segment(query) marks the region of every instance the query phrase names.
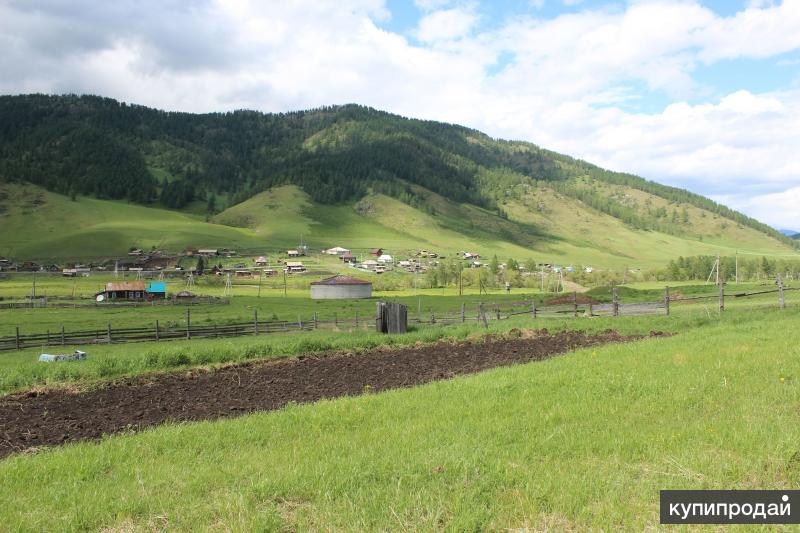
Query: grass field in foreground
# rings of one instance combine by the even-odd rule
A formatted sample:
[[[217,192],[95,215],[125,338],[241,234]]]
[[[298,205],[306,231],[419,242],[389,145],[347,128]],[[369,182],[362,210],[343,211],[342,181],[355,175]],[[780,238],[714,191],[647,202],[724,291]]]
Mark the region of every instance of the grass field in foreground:
[[[508,528],[567,530],[638,530],[657,527],[659,488],[787,488],[800,484],[800,471],[796,459],[800,446],[800,330],[796,329],[797,310],[753,313],[735,309],[715,318],[694,307],[682,320],[685,330],[676,336],[582,350],[546,361],[500,369],[411,389],[290,407],[279,411],[224,421],[177,425],[0,461],[0,484],[3,488],[0,521],[11,530],[68,530],[109,528],[127,530],[409,530],[502,530]]]

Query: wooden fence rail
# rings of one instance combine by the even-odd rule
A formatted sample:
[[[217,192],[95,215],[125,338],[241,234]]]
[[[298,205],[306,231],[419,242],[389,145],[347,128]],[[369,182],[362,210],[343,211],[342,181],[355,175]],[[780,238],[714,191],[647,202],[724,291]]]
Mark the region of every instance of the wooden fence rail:
[[[199,338],[232,337],[287,332],[300,332],[318,329],[375,330],[375,321],[362,316],[341,317],[335,314],[332,319],[320,320],[315,313],[312,318],[298,317],[296,321],[276,320],[260,322],[256,312],[253,321],[234,323],[191,325],[189,308],[185,324],[162,327],[157,320],[152,326],[124,327],[112,327],[111,323],[104,327],[78,331],[67,331],[63,326],[56,330],[23,334],[17,326],[13,336],[0,337],[0,351],[17,350],[33,347],[97,344],[109,344]],[[697,301],[703,299],[720,298],[720,311],[724,310],[725,287],[721,285],[719,294],[699,296],[674,300],[670,299],[669,289],[664,290],[664,300],[653,302],[621,303],[616,289],[612,291],[612,301],[608,303],[579,303],[575,294],[571,303],[538,307],[534,301],[515,302],[502,306],[479,301],[471,309],[464,303],[459,309],[442,312],[430,311],[425,317],[419,313],[407,318],[407,322],[422,325],[448,325],[478,321],[488,327],[488,322],[526,315],[532,319],[547,318],[650,315],[670,312],[670,303]],[[781,308],[785,307],[784,292],[800,288],[787,288],[778,280],[778,289],[728,295],[738,298],[774,293],[778,293]]]

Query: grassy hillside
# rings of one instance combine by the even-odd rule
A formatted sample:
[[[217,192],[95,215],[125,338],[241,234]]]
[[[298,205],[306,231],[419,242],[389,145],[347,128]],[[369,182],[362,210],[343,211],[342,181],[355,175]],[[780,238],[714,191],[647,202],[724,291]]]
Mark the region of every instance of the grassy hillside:
[[[164,209],[152,208],[124,202],[78,197],[73,202],[66,196],[46,191],[33,185],[0,185],[0,255],[24,259],[47,258],[86,258],[124,255],[132,246],[147,249],[154,247],[181,251],[186,245],[203,246],[241,246],[256,247],[264,243],[254,233],[243,229],[206,223],[202,217]]]
[[[633,228],[616,218],[601,212],[542,184],[502,204],[508,218],[471,204],[460,204],[416,186],[411,190],[425,200],[418,208],[381,193],[370,193],[356,202],[339,205],[318,204],[297,186],[284,186],[262,192],[208,220],[190,212],[147,207],[122,201],[101,200],[79,196],[75,201],[32,185],[0,185],[0,255],[29,259],[91,258],[124,255],[130,247],[155,248],[179,251],[187,247],[228,247],[259,252],[295,247],[301,240],[316,249],[338,245],[357,250],[380,246],[399,256],[424,247],[449,255],[465,249],[490,256],[589,265],[602,268],[663,266],[670,258],[702,254],[731,254],[737,249],[769,256],[790,253],[791,248],[748,227],[740,227],[712,213],[692,207],[688,210],[693,234],[682,236]]]
[[[0,181],[29,182],[69,196],[80,194],[178,208],[215,213],[277,186],[297,185],[318,205],[346,206],[371,193],[382,193],[410,206],[428,211],[428,190],[456,204],[476,206],[462,214],[485,218],[486,213],[506,216],[509,201],[523,201],[530,190],[541,185],[624,222],[628,227],[690,238],[725,232],[724,224],[746,227],[792,246],[792,240],[764,224],[694,193],[651,182],[636,176],[614,172],[524,142],[498,140],[463,126],[407,118],[357,105],[334,106],[292,113],[268,114],[248,111],[202,114],[170,113],[92,96],[0,95]],[[715,227],[695,229],[691,215],[702,211],[718,217]],[[502,240],[528,246],[516,227],[493,224],[505,236]],[[530,237],[544,237],[542,230],[529,226],[521,230]]]

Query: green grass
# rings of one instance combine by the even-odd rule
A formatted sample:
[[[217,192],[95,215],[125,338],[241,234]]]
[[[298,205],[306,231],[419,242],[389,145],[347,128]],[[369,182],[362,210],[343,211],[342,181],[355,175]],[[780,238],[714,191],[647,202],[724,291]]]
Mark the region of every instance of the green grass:
[[[66,331],[96,329],[100,338],[110,323],[112,328],[153,326],[183,328],[186,324],[186,306],[148,306],[141,307],[64,309],[58,308],[0,310],[0,333],[11,336],[18,324],[22,334],[51,331],[54,345],[0,353],[0,393],[33,386],[73,383],[196,366],[289,355],[306,351],[371,347],[382,337],[362,331],[345,334],[324,330],[311,333],[293,333],[222,339],[201,339],[107,345],[101,344],[62,347],[57,344],[62,324]],[[286,297],[234,297],[230,305],[199,305],[190,307],[193,326],[252,321],[257,310],[260,322],[275,319],[310,322],[315,311],[319,320],[339,320],[339,331],[353,331],[356,311],[362,330],[374,314],[376,298],[365,300],[313,301],[299,291]],[[485,302],[490,313],[494,304],[524,310],[533,298],[539,307],[555,295],[535,293],[472,295],[443,294],[438,289],[415,295],[394,295],[386,299],[408,304],[412,318],[418,314],[426,321],[433,314],[458,312],[463,302],[468,317],[476,316],[479,301]],[[671,317],[625,317],[619,320],[597,319],[586,321],[540,319],[534,324],[523,314],[520,319],[491,326],[501,330],[513,327],[587,328],[595,330],[613,327],[633,331],[667,328],[673,332],[692,325]],[[671,303],[673,314],[682,317],[705,314],[707,318],[718,315],[716,296],[706,300]],[[39,353],[69,351],[77,348],[87,351],[91,356],[87,362],[62,365],[48,365],[37,362]],[[747,309],[755,312],[776,307],[777,294],[766,294],[750,298],[726,298],[727,309]],[[479,328],[473,323],[464,329],[435,327],[392,341],[398,343],[415,342],[420,336],[447,336],[455,339]],[[620,300],[624,303],[660,301],[664,289],[637,289],[619,287]],[[684,296],[715,295],[716,288],[701,285],[680,287]],[[612,301],[610,288],[596,288],[586,294],[602,302]],[[787,306],[800,305],[800,292],[786,292]],[[758,290],[764,288],[753,285],[740,287]]]
[[[0,254],[16,258],[53,260],[103,258],[124,255],[130,247],[166,249],[177,253],[188,247],[230,247],[258,254],[296,247],[301,241],[317,249],[339,245],[358,251],[380,246],[398,257],[425,247],[450,256],[462,250],[475,251],[488,258],[496,254],[503,261],[510,258],[593,266],[597,269],[646,268],[661,267],[675,257],[718,253],[733,255],[736,250],[771,256],[795,253],[786,245],[756,231],[730,224],[723,231],[711,213],[704,218],[692,211],[699,232],[678,236],[632,229],[613,217],[596,212],[579,202],[548,189],[538,190],[532,198],[506,201],[504,208],[509,214],[508,219],[471,205],[457,204],[431,192],[418,190],[435,214],[429,214],[381,194],[369,195],[353,205],[320,205],[295,186],[279,187],[259,194],[220,213],[207,222],[194,205],[182,212],[118,202],[79,197],[76,202],[31,185],[3,184],[1,190],[9,196],[0,207]]]
[[[714,317],[695,307],[673,316],[616,321],[624,329],[674,326],[682,331],[678,336],[581,350],[548,361],[499,369],[411,389],[297,406],[232,420],[175,425],[0,461],[0,484],[3,488],[2,524],[10,530],[168,529],[173,530],[503,530],[509,528],[568,530],[640,530],[658,527],[658,490],[666,488],[787,488],[800,483],[796,457],[799,447],[800,330],[796,329],[797,309],[748,312],[739,309]]]

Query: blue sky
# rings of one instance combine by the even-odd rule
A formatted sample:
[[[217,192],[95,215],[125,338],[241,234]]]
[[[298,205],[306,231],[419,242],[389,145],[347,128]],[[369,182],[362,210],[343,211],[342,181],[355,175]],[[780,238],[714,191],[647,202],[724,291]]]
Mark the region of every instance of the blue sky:
[[[280,3],[255,0],[197,0],[193,3],[133,0],[98,3],[91,0],[8,0],[0,3],[0,92],[94,93],[164,109],[202,112],[243,108],[278,111],[354,102],[409,116],[463,124],[502,138],[522,139],[605,166],[705,194],[775,226],[800,229],[800,47],[800,0],[499,0],[295,0]]]

